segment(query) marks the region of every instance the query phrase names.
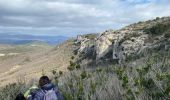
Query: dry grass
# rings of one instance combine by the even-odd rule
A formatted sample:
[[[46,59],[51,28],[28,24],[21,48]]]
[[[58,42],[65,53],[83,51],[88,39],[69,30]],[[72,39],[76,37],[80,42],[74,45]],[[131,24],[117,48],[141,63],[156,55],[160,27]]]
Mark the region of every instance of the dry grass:
[[[67,67],[69,64],[70,57],[73,55],[72,50],[73,52],[72,47],[73,41],[67,41],[54,48],[53,47],[45,46],[40,48],[35,47],[34,46],[32,50],[31,47],[23,46],[27,49],[22,48],[23,49],[19,51],[24,51],[17,55],[7,57],[4,59],[2,61],[0,57],[0,79],[1,83],[0,86],[3,86],[9,83],[12,83],[17,81],[17,77],[22,76],[26,77],[28,81],[33,77],[38,78],[42,75],[42,70],[46,70],[45,71],[46,74],[50,74],[53,69],[57,69],[63,71],[67,71]],[[14,49],[9,48],[8,53],[12,53],[9,51],[15,52]],[[13,67],[18,65],[20,66],[19,68],[12,70]],[[19,46],[19,48],[15,47],[16,48],[20,50],[22,46]],[[28,48],[30,49],[27,51],[26,51]],[[6,51],[4,50],[3,50],[1,51]]]

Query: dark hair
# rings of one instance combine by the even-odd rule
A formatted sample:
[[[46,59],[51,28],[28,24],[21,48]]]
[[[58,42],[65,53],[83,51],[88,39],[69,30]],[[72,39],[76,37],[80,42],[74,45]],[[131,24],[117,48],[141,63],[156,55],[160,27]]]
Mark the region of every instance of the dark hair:
[[[39,80],[39,86],[41,87],[51,82],[49,78],[46,76],[42,76]]]
[[[21,93],[17,95],[15,99],[16,100],[26,100],[26,99],[22,93]]]

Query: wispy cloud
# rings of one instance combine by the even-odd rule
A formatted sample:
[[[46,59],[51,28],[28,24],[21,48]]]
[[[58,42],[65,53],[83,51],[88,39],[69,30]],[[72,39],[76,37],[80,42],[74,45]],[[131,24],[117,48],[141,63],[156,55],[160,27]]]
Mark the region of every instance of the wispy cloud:
[[[30,34],[63,35],[70,35],[70,36],[83,33],[99,32],[110,28],[114,29],[120,28],[126,25],[142,20],[147,20],[152,18],[165,16],[169,16],[170,12],[170,1],[168,0],[0,0],[0,34],[9,33],[17,33]]]

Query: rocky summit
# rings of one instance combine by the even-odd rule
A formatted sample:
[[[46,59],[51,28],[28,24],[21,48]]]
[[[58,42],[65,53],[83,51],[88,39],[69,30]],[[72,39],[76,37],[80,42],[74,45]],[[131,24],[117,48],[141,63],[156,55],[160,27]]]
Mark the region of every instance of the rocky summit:
[[[166,17],[160,18],[157,17],[156,19],[143,22],[139,22],[125,27],[119,30],[106,30],[105,32],[95,35],[97,36],[90,39],[89,40],[88,36],[83,36],[85,35],[79,36],[77,38],[77,42],[75,42],[80,44],[78,51],[80,54],[84,53],[86,54],[93,53],[91,56],[95,57],[97,61],[104,60],[108,59],[117,60],[120,62],[118,63],[123,63],[123,62],[128,56],[132,56],[140,54],[144,51],[150,49],[160,49],[158,48],[169,50],[170,44],[170,17]]]

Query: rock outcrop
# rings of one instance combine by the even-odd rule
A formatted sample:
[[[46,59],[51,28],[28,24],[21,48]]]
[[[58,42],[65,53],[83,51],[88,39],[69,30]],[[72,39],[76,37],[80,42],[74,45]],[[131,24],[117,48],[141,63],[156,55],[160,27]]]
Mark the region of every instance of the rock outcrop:
[[[78,40],[80,44],[79,53],[80,54],[83,52],[88,53],[88,52],[93,50],[93,52],[95,52],[97,61],[101,59],[105,58],[106,55],[111,55],[111,57],[110,59],[119,61],[119,63],[122,63],[126,58],[128,56],[139,54],[145,49],[148,48],[153,48],[157,47],[157,49],[160,45],[164,45],[167,50],[169,46],[168,44],[170,40],[170,17],[164,17],[162,18],[156,18],[156,19],[144,22],[140,22],[135,24],[130,25],[119,30],[113,31],[115,30],[108,30],[98,35],[98,37],[96,37],[93,39],[83,38],[79,36],[77,39],[77,42]]]
[[[83,55],[82,54],[86,56],[95,56],[95,45],[96,41],[95,43],[96,39],[95,41],[96,37],[95,39],[96,35],[86,34],[88,35],[78,35],[75,43],[76,44],[78,45],[78,50],[77,51],[79,55]]]

